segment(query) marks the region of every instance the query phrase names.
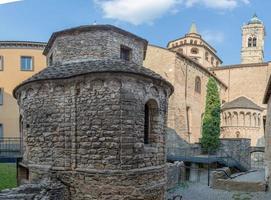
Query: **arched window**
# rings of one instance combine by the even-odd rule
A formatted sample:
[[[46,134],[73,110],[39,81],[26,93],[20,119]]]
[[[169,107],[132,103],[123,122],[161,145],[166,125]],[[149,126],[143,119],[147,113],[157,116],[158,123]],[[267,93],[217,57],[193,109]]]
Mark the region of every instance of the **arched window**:
[[[190,40],[190,44],[193,44],[193,40]]]
[[[200,77],[197,76],[195,79],[195,92],[200,93],[201,93],[201,81]]]
[[[209,53],[207,51],[205,54],[205,60],[207,60],[208,62],[209,58]]]
[[[253,47],[256,47],[257,45],[257,38],[255,36],[253,39]]]
[[[191,54],[198,54],[199,51],[198,48],[192,48],[191,50]]]
[[[211,63],[213,66],[214,62],[214,57],[211,57]]]
[[[158,127],[157,127],[159,123],[158,122],[158,106],[155,100],[150,100],[145,104],[144,111],[144,144],[148,144],[153,143],[157,141],[155,131]]]
[[[194,44],[197,45],[197,40],[196,41],[195,39]]]
[[[248,39],[248,47],[252,47],[252,38],[250,36]]]
[[[183,50],[184,49],[180,48],[178,50],[179,53],[183,54]]]

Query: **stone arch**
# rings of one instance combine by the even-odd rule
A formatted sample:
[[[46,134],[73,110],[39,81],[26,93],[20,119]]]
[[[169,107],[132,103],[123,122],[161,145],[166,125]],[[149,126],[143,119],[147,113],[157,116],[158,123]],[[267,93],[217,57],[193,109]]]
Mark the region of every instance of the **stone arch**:
[[[232,115],[229,111],[228,113],[228,125],[231,126],[232,124]]]
[[[232,126],[238,126],[238,113],[237,112],[233,112],[232,122]]]
[[[257,126],[260,127],[261,125],[261,114],[258,114],[257,117]]]
[[[199,76],[196,76],[195,81],[195,92],[199,93],[200,95],[201,91],[201,80]]]
[[[257,39],[258,38],[254,37],[252,43],[254,48],[255,47],[257,46]]]
[[[158,139],[156,135],[156,130],[158,129],[159,121],[159,110],[157,101],[153,99],[149,99],[145,104],[144,111],[144,144],[149,144],[156,143],[157,139]]]
[[[240,114],[239,121],[239,126],[245,126],[245,113],[244,112],[240,112],[239,116]]]
[[[221,113],[221,120],[222,126],[226,126],[227,124],[226,125],[226,120],[225,113]]]
[[[251,125],[251,113],[249,112],[247,112],[245,118],[246,126],[250,127]]]
[[[191,54],[198,54],[199,53],[199,49],[195,47],[193,48],[191,48]]]
[[[252,113],[254,114],[251,116],[253,116],[252,121],[252,126],[255,127],[257,126],[257,118],[256,113]]]
[[[252,47],[252,37],[249,37],[248,40],[248,47]]]

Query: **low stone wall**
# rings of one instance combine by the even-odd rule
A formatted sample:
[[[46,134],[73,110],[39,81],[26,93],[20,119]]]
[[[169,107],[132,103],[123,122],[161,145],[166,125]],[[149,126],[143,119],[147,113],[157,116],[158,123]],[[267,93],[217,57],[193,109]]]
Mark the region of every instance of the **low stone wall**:
[[[231,172],[229,168],[222,168],[217,170],[222,170],[220,171],[215,171],[211,172],[210,183],[210,187],[214,189],[217,189],[229,191],[235,191],[254,192],[262,192],[266,191],[266,184],[263,182],[248,182],[242,181],[242,182],[232,179],[228,178],[226,174],[222,171],[225,171],[230,177],[231,173]]]
[[[39,200],[70,200],[70,196],[68,188],[64,185],[56,180],[47,179],[43,179],[40,183],[34,184],[26,184],[14,189],[3,190],[0,194],[0,200],[34,200],[32,199]]]
[[[251,141],[250,139],[242,138],[231,138],[229,139],[220,139],[221,144],[220,147],[218,154],[223,157],[225,157],[229,156],[236,160],[237,161],[244,167],[247,169],[250,169],[251,167],[251,158],[250,151]]]
[[[182,162],[176,162],[174,163],[167,163],[167,190],[177,187],[182,181],[185,181],[185,172],[184,163]]]

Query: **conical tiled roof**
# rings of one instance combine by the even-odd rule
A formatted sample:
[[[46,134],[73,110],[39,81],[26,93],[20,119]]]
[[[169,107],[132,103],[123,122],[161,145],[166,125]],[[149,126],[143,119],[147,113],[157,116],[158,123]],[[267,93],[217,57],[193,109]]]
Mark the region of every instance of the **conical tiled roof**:
[[[189,34],[198,34],[196,24],[193,22],[191,25],[189,32]]]
[[[222,106],[222,110],[238,108],[251,109],[259,110],[263,110],[263,108],[259,106],[252,101],[247,98],[242,96],[243,97],[238,97],[238,98],[230,102],[226,103]]]

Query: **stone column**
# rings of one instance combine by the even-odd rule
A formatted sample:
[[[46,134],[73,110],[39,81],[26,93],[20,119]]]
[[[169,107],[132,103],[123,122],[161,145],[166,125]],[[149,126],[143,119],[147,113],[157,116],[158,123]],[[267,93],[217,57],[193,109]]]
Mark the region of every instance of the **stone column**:
[[[192,163],[191,166],[190,172],[189,181],[193,182],[197,182],[199,179],[199,168],[198,164],[194,163]]]

